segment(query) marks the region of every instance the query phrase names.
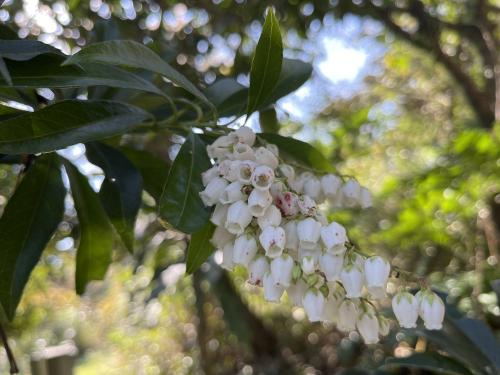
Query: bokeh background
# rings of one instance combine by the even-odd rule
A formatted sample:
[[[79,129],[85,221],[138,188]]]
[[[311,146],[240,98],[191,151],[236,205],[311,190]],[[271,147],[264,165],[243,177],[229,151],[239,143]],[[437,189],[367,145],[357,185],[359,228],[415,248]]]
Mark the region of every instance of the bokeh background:
[[[312,63],[314,68],[310,81],[266,112],[253,115],[248,123],[256,130],[275,131],[307,141],[319,148],[344,175],[352,175],[374,192],[375,206],[368,211],[333,211],[329,217],[346,225],[353,241],[365,252],[382,254],[397,266],[427,278],[463,315],[483,320],[498,337],[500,326],[499,287],[500,271],[500,128],[498,124],[500,73],[498,57],[500,10],[497,0],[306,1],[210,0],[203,1],[135,0],[6,0],[0,8],[0,21],[10,26],[23,38],[33,38],[53,45],[69,55],[90,42],[114,39],[132,39],[148,44],[202,88],[225,76],[237,77],[239,82],[247,85],[250,59],[259,36],[267,5],[274,5],[282,27],[285,55]],[[23,373],[30,373],[30,358],[55,345],[73,343],[78,349],[74,374],[333,374],[349,368],[376,369],[390,356],[406,356],[429,343],[397,327],[379,344],[365,347],[355,332],[346,337],[329,325],[309,324],[303,311],[286,303],[265,303],[259,290],[246,286],[244,273],[227,274],[218,267],[219,253],[194,276],[184,275],[185,235],[164,228],[158,223],[152,200],[146,196],[136,227],[137,247],[133,256],[117,247],[114,262],[104,282],[93,284],[82,298],[75,296],[73,283],[75,246],[73,237],[79,230],[71,200],[67,201],[65,219],[34,272],[9,335]],[[180,140],[166,132],[134,140],[168,163],[178,149]],[[0,210],[13,190],[19,165],[0,165]],[[83,145],[64,150],[65,155],[77,161],[97,189],[103,172],[83,159]],[[8,362],[3,350],[0,354],[0,373],[8,373]],[[50,90],[40,90],[38,94],[51,96]]]

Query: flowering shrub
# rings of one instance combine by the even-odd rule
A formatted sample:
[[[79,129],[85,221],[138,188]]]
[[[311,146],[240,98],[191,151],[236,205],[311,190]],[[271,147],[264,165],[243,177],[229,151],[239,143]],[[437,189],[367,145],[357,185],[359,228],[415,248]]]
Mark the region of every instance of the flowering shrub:
[[[336,323],[339,330],[347,332],[357,329],[367,344],[375,343],[390,331],[388,322],[377,310],[377,301],[386,297],[386,285],[391,272],[390,264],[380,256],[364,256],[349,241],[346,229],[337,222],[329,223],[319,204],[328,201],[335,207],[354,207],[369,208],[372,204],[372,197],[369,191],[352,178],[345,179],[333,174],[318,176],[309,171],[299,172],[280,158],[278,147],[260,138],[249,127],[242,127],[216,139],[207,149],[208,156],[214,161],[213,166],[201,175],[205,189],[199,193],[203,203],[214,208],[210,221],[217,226],[210,242],[223,253],[222,267],[230,270],[239,265],[248,269],[248,283],[263,287],[265,300],[278,303],[285,292],[293,305],[303,307],[310,321],[327,321]],[[444,303],[438,295],[426,289],[414,295],[402,291],[392,298],[393,310],[401,327],[414,329],[418,316],[422,318],[427,329],[441,329],[444,316]]]

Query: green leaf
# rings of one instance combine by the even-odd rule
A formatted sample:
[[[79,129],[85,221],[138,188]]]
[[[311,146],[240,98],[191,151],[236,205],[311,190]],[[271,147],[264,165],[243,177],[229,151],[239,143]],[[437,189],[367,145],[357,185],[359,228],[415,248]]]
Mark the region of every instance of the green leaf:
[[[63,216],[64,208],[65,189],[61,177],[60,165],[55,154],[48,154],[37,159],[29,169],[7,204],[0,220],[0,255],[2,259],[0,266],[0,302],[8,318],[12,319],[32,270],[38,262],[45,247],[52,236]]]
[[[69,180],[74,203],[78,218],[80,231],[80,236],[76,259],[75,285],[77,294],[83,294],[88,283],[93,280],[103,280],[111,260],[113,244],[113,230],[110,222],[97,194],[91,187],[86,177],[79,172],[69,161],[65,160],[64,164]]]
[[[275,16],[273,8],[269,8],[260,38],[259,39],[252,61],[250,76],[250,84],[247,108],[247,116],[254,112],[270,95],[277,83],[281,72],[283,49],[281,36],[278,21]]]
[[[0,73],[1,77],[6,81],[8,85],[12,85],[12,79],[11,77],[8,69],[3,58],[1,56],[0,59]]]
[[[144,188],[156,201],[159,204],[163,188],[168,176],[169,165],[164,161],[145,151],[134,149],[130,147],[122,146],[118,148],[134,165],[141,173],[144,186]]]
[[[38,41],[30,40],[24,40],[2,40],[2,43],[0,45],[0,56],[6,59],[18,61],[26,61],[43,54],[47,54],[62,55],[62,53],[57,49],[47,44]]]
[[[162,75],[171,81],[205,102],[209,103],[204,94],[198,89],[184,76],[163,60],[149,48],[137,42],[129,40],[112,40],[88,45],[77,53],[67,58],[63,65],[89,63],[102,63],[114,65],[122,65],[151,71]]]
[[[189,246],[187,252],[186,269],[186,273],[191,274],[195,272],[208,258],[213,252],[214,248],[210,241],[211,238],[216,227],[209,221],[200,231],[193,234],[190,239]]]
[[[12,119],[0,122],[0,153],[11,154],[48,152],[81,142],[96,140],[124,133],[131,130],[150,115],[140,109],[123,103],[104,101],[83,101],[69,100],[57,103],[37,111],[20,115]]]
[[[133,253],[134,233],[135,222],[142,200],[142,178],[140,173],[130,161],[119,151],[107,145],[96,142],[86,143],[86,154],[90,162],[98,166],[104,171],[105,177],[100,189],[99,194],[102,204],[107,213],[109,218],[129,251]]]
[[[271,133],[260,133],[258,136],[268,142],[277,145],[280,150],[280,156],[286,159],[287,162],[294,165],[293,160],[298,162],[299,166],[316,169],[320,172],[330,173],[334,173],[335,169],[329,161],[324,157],[322,153],[309,144],[293,138]]]
[[[404,368],[428,370],[438,374],[455,375],[470,375],[472,374],[468,369],[458,362],[450,357],[444,356],[434,352],[429,352],[427,353],[416,353],[408,357],[402,358],[388,358],[385,365],[381,367],[384,369]]]
[[[153,93],[159,95],[166,96],[161,90],[148,81],[132,73],[116,67],[100,64],[86,64],[81,66],[67,66],[61,67],[60,64],[64,61],[64,57],[52,55],[42,55],[27,61],[5,61],[12,82],[8,82],[5,78],[0,77],[0,85],[5,87],[34,88],[44,87],[49,88],[63,88],[97,86],[106,86],[120,88],[140,90]]]
[[[206,146],[197,134],[190,133],[174,161],[170,170],[168,178],[164,186],[160,201],[159,213],[162,218],[166,220],[177,229],[187,233],[195,233],[202,229],[206,224],[209,218],[210,210],[205,207],[198,193],[204,189],[201,178],[201,173],[210,168],[210,161],[206,152]]]

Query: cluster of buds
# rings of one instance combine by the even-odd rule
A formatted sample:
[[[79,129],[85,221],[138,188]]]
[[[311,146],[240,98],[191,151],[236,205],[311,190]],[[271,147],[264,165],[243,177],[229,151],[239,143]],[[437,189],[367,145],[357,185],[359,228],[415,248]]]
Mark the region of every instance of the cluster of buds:
[[[256,134],[247,126],[220,137],[206,148],[215,165],[201,175],[205,188],[199,195],[206,206],[214,206],[211,220],[216,227],[211,242],[222,254],[222,267],[231,271],[237,264],[248,269],[249,284],[263,287],[264,297],[267,301],[279,302],[285,292],[292,303],[303,308],[310,321],[326,321],[335,323],[339,330],[346,332],[357,330],[366,343],[375,343],[390,330],[388,321],[376,311],[376,300],[386,298],[386,286],[390,273],[390,263],[378,256],[366,257],[355,250],[348,240],[346,229],[339,223],[328,221],[317,205],[327,200],[336,207],[370,207],[372,203],[371,193],[354,179],[345,179],[333,174],[327,174],[320,177],[308,171],[297,174],[294,168],[280,160],[278,148],[259,139],[256,146]],[[429,329],[438,327],[436,308],[430,297],[421,295],[420,311]],[[395,311],[399,319],[407,310],[405,296],[394,299]]]

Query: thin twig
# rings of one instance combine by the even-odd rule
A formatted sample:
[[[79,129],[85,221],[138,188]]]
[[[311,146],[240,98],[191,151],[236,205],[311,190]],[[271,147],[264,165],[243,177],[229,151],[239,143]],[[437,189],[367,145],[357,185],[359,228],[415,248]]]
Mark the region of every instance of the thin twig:
[[[0,322],[0,336],[8,358],[10,367],[10,374],[15,374],[19,373],[19,370],[15,358],[9,345],[7,336]]]

